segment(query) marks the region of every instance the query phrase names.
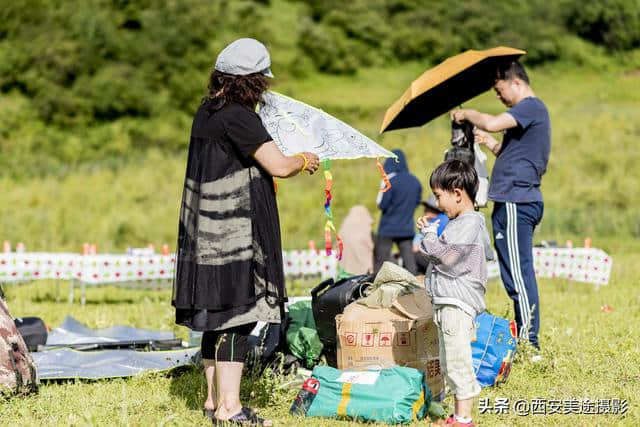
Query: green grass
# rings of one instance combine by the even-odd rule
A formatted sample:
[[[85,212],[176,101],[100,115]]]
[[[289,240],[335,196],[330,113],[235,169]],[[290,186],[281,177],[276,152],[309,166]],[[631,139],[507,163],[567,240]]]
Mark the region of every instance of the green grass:
[[[636,189],[640,174],[636,164],[636,149],[640,134],[640,93],[637,89],[640,75],[610,63],[605,71],[557,66],[531,71],[534,90],[547,104],[551,113],[553,140],[549,167],[542,186],[545,202],[545,214],[536,239],[581,239],[590,235],[595,242],[640,236],[640,192]],[[151,147],[145,153],[70,166],[67,171],[32,179],[13,179],[0,174],[0,238],[13,242],[24,241],[31,250],[78,250],[84,241],[97,242],[101,251],[123,250],[128,246],[169,243],[172,247],[176,239],[178,210],[185,165],[185,154],[172,154]],[[312,75],[304,79],[276,81],[274,89],[320,107],[353,125],[388,148],[403,148],[407,154],[410,167],[424,185],[426,197],[428,174],[441,161],[449,139],[449,122],[444,116],[420,128],[396,131],[381,135],[377,133],[385,110],[424,68],[425,64],[410,63],[391,69],[366,69],[353,76],[330,76]],[[322,174],[279,181],[278,199],[284,247],[289,248],[305,247],[310,238],[322,242],[324,190]],[[357,203],[366,205],[374,215],[379,215],[374,202],[380,178],[373,159],[333,162],[334,187],[332,208],[338,225],[350,207]],[[495,113],[504,109],[490,92],[464,105]],[[166,130],[162,133],[188,139],[188,126],[183,129]]]
[[[628,399],[629,407],[626,416],[602,415],[563,415],[522,417],[515,415],[478,414],[476,405],[475,420],[486,426],[588,425],[638,425],[640,418],[637,396],[640,391],[640,346],[636,337],[640,322],[640,300],[637,290],[640,273],[636,262],[640,251],[637,244],[623,245],[619,248],[634,248],[613,252],[614,268],[610,284],[596,291],[592,285],[561,280],[540,279],[542,318],[541,338],[544,360],[534,365],[520,353],[505,386],[484,389],[480,397],[494,401],[498,397],[509,398],[511,402],[521,399]],[[171,374],[150,374],[127,379],[96,381],[75,381],[42,384],[39,394],[23,398],[16,398],[0,404],[0,417],[3,425],[208,425],[200,410],[206,393],[205,384],[201,369],[189,369]],[[77,300],[70,306],[66,301],[66,286],[61,286],[62,302],[56,302],[55,282],[42,282],[5,287],[13,316],[40,315],[50,326],[57,326],[68,313],[92,327],[104,327],[121,324],[175,331],[182,338],[187,338],[187,329],[174,325],[169,290],[131,290],[112,287],[88,288],[86,306],[82,307]],[[277,387],[284,379],[267,375],[244,382],[243,395],[247,402],[260,408],[261,414],[274,418],[278,425],[336,426],[353,424],[346,421],[320,419],[298,420],[287,413],[296,391]],[[487,296],[489,310],[496,314],[510,317],[512,308],[499,281],[492,281]],[[295,294],[305,294],[315,282],[295,283]],[[604,303],[615,308],[610,314],[600,310]],[[451,397],[444,402],[451,408]]]

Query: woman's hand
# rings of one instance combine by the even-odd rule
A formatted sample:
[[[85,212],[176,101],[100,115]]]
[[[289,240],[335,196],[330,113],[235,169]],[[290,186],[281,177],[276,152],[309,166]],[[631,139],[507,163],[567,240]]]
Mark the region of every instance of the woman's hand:
[[[306,159],[306,167],[303,169],[305,170],[312,174],[318,169],[319,165],[319,158],[316,154],[309,152],[303,152],[299,154],[302,154]]]

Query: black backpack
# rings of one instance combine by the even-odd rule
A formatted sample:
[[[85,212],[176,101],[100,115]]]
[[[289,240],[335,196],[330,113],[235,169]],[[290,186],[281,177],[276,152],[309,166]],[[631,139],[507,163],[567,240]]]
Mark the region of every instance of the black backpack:
[[[254,330],[248,338],[248,343],[249,349],[245,361],[247,370],[260,373],[267,367],[277,374],[287,374],[297,369],[300,365],[295,357],[289,353],[286,343],[286,331],[290,322],[287,313],[283,311],[281,314],[281,323],[267,323],[260,328],[257,332]]]
[[[474,137],[473,130],[474,127],[472,123],[465,121],[459,124],[452,120],[452,127],[451,148],[445,152],[445,161],[452,160],[459,160],[468,163],[471,167],[475,167]]]
[[[39,345],[44,346],[46,343],[48,334],[47,329],[43,320],[37,317],[23,317],[14,319],[15,325],[22,336],[30,352],[37,351]]]

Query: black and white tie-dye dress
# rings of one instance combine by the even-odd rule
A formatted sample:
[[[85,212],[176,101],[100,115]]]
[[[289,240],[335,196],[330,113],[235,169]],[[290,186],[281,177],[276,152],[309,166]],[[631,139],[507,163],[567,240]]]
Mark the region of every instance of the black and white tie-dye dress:
[[[284,280],[279,219],[272,177],[251,156],[260,145],[272,139],[256,113],[234,102],[217,111],[211,111],[206,101],[196,113],[192,127],[180,216],[175,277],[173,288],[172,304],[176,309],[176,323],[198,331],[225,329],[258,321],[279,322],[286,295]]]

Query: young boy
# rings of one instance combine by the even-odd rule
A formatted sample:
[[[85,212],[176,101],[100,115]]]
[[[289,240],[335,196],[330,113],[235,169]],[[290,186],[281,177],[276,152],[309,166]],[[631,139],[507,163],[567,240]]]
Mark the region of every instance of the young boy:
[[[475,426],[471,417],[474,397],[481,392],[473,370],[470,342],[475,338],[474,318],[486,308],[484,298],[487,280],[486,263],[493,255],[483,215],[475,211],[474,201],[478,186],[478,177],[473,167],[459,160],[451,160],[443,163],[434,170],[430,178],[430,186],[436,198],[438,208],[444,212],[450,220],[440,237],[437,236],[438,222],[428,222],[427,216],[419,218],[417,225],[425,236],[421,243],[421,250],[429,260],[425,282],[427,293],[431,296],[440,343],[440,363],[447,382],[455,397],[455,413],[441,424],[457,426]]]

